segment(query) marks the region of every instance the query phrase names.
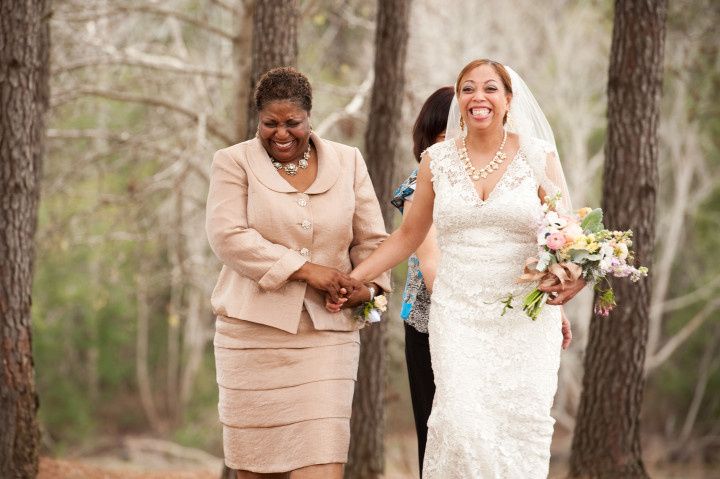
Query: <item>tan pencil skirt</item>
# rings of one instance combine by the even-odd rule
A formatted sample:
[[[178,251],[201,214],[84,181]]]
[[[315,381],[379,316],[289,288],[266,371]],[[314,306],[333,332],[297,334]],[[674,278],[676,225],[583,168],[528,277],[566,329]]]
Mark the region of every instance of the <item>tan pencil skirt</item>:
[[[222,425],[225,462],[230,468],[261,473],[286,472],[310,465],[347,462],[350,433],[349,423],[359,356],[359,332],[316,331],[307,312],[303,310],[297,335],[271,327],[218,315],[214,342],[217,378],[219,389],[219,414]]]

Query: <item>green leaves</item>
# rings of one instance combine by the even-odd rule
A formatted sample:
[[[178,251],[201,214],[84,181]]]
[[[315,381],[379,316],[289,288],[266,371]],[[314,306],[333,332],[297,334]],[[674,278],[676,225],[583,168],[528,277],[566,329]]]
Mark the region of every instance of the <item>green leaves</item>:
[[[512,303],[513,299],[514,299],[513,294],[509,294],[506,298],[504,298],[501,302],[504,306],[501,313],[501,317],[505,315],[508,309],[513,309]]]
[[[594,261],[598,261],[602,258],[600,254],[594,254],[590,253],[586,250],[574,250],[570,250],[571,262],[578,264],[583,264],[587,262]]]
[[[603,213],[600,208],[596,208],[586,215],[582,221],[580,225],[584,232],[596,233],[604,229],[604,226],[602,222],[603,218]]]

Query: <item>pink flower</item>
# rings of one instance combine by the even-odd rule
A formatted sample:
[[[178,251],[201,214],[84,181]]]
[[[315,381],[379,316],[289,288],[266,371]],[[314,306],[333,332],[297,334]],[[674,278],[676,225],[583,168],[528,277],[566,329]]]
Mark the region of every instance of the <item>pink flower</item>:
[[[604,317],[608,317],[613,308],[612,306],[606,305],[604,306],[599,304],[594,306],[594,312],[597,316]]]
[[[567,227],[563,229],[563,232],[569,241],[569,242],[573,242],[578,238],[583,235],[583,231],[581,227],[576,223],[570,223]]]
[[[557,232],[552,234],[547,237],[546,241],[546,245],[552,250],[557,250],[561,248],[565,245],[566,241],[565,235],[561,232]]]

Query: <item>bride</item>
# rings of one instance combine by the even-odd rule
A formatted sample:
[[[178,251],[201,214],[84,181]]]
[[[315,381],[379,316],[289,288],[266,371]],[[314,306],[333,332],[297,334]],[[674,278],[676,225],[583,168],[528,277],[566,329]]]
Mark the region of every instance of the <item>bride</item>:
[[[527,86],[514,71],[495,61],[483,59],[468,63],[459,74],[456,85],[456,108],[451,109],[447,139],[425,150],[419,170],[413,208],[400,228],[350,274],[365,283],[408,257],[420,245],[433,221],[436,227],[441,256],[433,291],[429,327],[431,357],[437,390],[430,419],[424,470],[424,478],[547,478],[554,421],[549,413],[556,389],[562,339],[560,307],[584,287],[584,280],[549,289],[551,297],[538,319],[532,322],[517,305],[501,317],[503,296],[522,297],[532,287],[516,283],[526,259],[536,254],[536,224],[542,216],[542,203],[545,197],[561,193],[561,206],[570,210],[569,198],[551,129]]]

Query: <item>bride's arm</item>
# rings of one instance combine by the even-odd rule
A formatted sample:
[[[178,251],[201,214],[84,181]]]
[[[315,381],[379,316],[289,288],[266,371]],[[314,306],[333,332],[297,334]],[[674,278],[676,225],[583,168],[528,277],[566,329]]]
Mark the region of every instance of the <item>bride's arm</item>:
[[[431,172],[429,166],[430,159],[428,155],[424,154],[421,161],[417,177],[416,189],[413,198],[413,206],[399,228],[388,237],[373,253],[353,270],[350,276],[365,283],[378,276],[383,272],[393,267],[409,257],[411,253],[415,251],[425,238],[432,223],[434,192],[431,179]]]

